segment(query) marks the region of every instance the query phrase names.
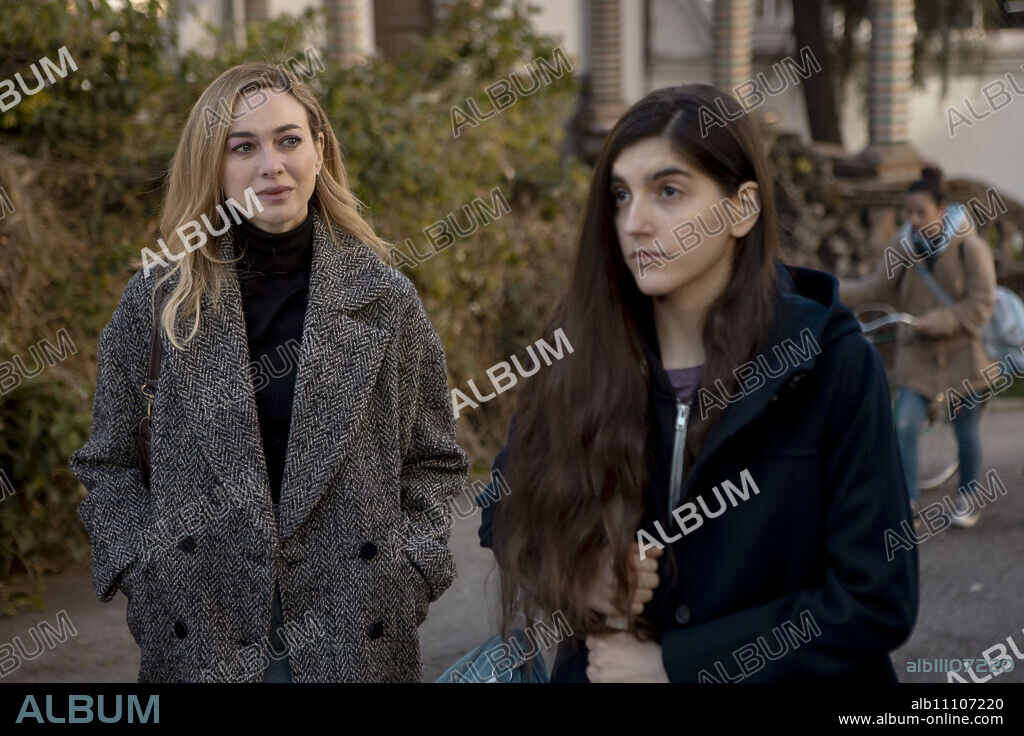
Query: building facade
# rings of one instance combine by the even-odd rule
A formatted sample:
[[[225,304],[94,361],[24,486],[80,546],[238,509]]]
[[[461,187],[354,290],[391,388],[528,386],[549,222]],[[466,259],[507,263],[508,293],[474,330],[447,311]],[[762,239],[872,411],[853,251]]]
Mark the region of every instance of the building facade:
[[[795,45],[792,0],[528,0],[540,11],[533,17],[538,30],[554,37],[584,80],[584,114],[576,116],[586,126],[573,131],[577,150],[587,159],[598,149],[606,131],[627,107],[655,88],[694,81],[711,82],[729,91],[760,75],[772,84],[781,77],[779,64],[789,58],[807,71],[808,60]],[[916,170],[922,157],[938,162],[952,175],[972,175],[983,169],[990,180],[1024,199],[1024,171],[1007,163],[1004,151],[986,146],[986,141],[1013,140],[1023,121],[1020,109],[1013,108],[989,124],[990,136],[949,136],[946,116],[950,106],[966,97],[981,100],[980,86],[1007,73],[1016,74],[1024,88],[1024,2],[999,2],[1001,29],[983,28],[980,2],[958,28],[988,55],[982,71],[953,68],[947,80],[936,71],[927,72],[923,89],[911,85],[916,0],[869,0],[869,17],[852,32],[861,60],[841,91],[839,117],[844,149],[855,153],[884,180],[904,180]],[[315,41],[333,63],[349,64],[379,54],[389,57],[408,48],[412,39],[430,34],[438,18],[449,10],[453,0],[186,0],[188,12],[179,32],[181,47],[202,47],[206,22],[244,43],[244,24],[319,5],[326,10],[327,21]],[[766,98],[755,110],[761,121],[810,137],[803,91],[797,82]],[[821,5],[826,32],[842,33],[841,20],[826,0]]]

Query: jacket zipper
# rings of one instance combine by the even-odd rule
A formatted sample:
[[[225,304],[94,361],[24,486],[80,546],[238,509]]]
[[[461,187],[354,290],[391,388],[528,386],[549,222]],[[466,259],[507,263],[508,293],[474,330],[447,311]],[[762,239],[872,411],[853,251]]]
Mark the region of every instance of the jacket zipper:
[[[685,444],[690,408],[688,404],[677,402],[677,413],[674,444],[671,467],[669,506],[670,513],[678,504],[681,487],[685,449]]]

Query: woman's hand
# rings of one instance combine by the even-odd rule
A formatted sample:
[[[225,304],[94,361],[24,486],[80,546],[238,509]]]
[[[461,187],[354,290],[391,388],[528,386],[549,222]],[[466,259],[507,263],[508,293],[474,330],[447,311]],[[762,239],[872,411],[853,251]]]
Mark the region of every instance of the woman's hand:
[[[662,658],[662,647],[655,641],[638,641],[634,635],[628,632],[614,632],[616,633],[587,635],[586,642],[588,649],[588,665],[585,673],[590,682],[669,682]]]
[[[934,336],[937,326],[935,316],[933,313],[926,313],[926,314],[916,319],[914,325],[918,332],[926,336]]]
[[[655,549],[647,552],[645,560],[640,560],[639,556],[631,557],[631,565],[634,582],[631,611],[632,616],[642,613],[645,604],[653,599],[653,590],[659,585],[658,568],[658,559],[663,553],[664,549]],[[608,616],[626,616],[626,612],[615,608],[612,603],[615,587],[610,558],[603,565],[601,574],[589,591],[588,604],[591,609]]]

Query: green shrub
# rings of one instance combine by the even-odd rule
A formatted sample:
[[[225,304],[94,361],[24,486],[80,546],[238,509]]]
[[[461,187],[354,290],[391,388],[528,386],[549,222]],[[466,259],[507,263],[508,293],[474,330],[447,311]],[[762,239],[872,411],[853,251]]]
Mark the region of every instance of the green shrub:
[[[0,397],[0,465],[17,491],[0,512],[0,578],[24,570],[35,575],[88,556],[88,541],[75,515],[84,491],[70,474],[66,458],[87,439],[95,377],[96,339],[112,313],[142,247],[154,243],[164,177],[187,114],[204,87],[225,69],[242,61],[302,59],[324,17],[317,10],[248,27],[247,51],[219,36],[212,56],[181,52],[176,45],[177,7],[154,2],[112,8],[105,0],[49,1],[4,7],[0,36],[0,79],[11,79],[44,56],[56,62],[58,49],[65,44],[79,68],[0,116],[0,182],[19,210],[0,221],[0,301],[0,361],[25,352],[27,347],[65,327],[80,350],[72,357]],[[428,249],[423,229],[451,214],[466,223],[463,207],[478,198],[489,204],[496,187],[512,210],[422,264],[402,267],[416,285],[446,348],[452,387],[486,378],[484,370],[539,338],[542,318],[564,281],[564,268],[575,238],[588,177],[588,169],[558,153],[576,96],[577,80],[568,73],[490,119],[453,137],[451,110],[471,97],[486,111],[485,88],[541,56],[551,62],[555,42],[535,32],[521,2],[461,0],[426,42],[398,59],[376,59],[349,69],[330,64],[309,81],[334,124],[355,190],[380,236],[400,247],[409,238],[421,253]],[[479,469],[487,469],[504,436],[514,400],[511,392],[459,418],[459,438]],[[34,598],[14,596],[0,584],[0,604],[10,609]]]

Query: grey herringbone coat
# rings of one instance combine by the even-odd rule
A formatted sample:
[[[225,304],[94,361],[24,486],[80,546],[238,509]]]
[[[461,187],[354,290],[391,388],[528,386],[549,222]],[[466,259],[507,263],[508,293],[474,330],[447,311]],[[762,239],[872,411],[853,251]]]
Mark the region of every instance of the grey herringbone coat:
[[[90,440],[70,458],[72,470],[89,491],[78,512],[91,540],[93,585],[104,603],[121,588],[129,599],[127,623],[142,652],[139,682],[221,680],[260,682],[267,662],[275,579],[280,590],[293,681],[419,681],[421,672],[418,630],[430,604],[451,585],[456,571],[447,543],[452,521],[448,500],[464,485],[469,460],[457,443],[442,346],[409,279],[380,261],[363,242],[338,230],[341,249],[329,242],[325,221],[314,215],[313,262],[279,508],[275,515],[262,447],[239,287],[235,277],[216,305],[205,295],[198,332],[182,353],[162,334],[164,356],[152,414],[152,489],[143,484],[133,445],[136,428],[146,408],[139,388],[145,379],[155,276],[134,275],[99,341],[97,385]],[[224,255],[233,253],[230,230],[219,243]]]

